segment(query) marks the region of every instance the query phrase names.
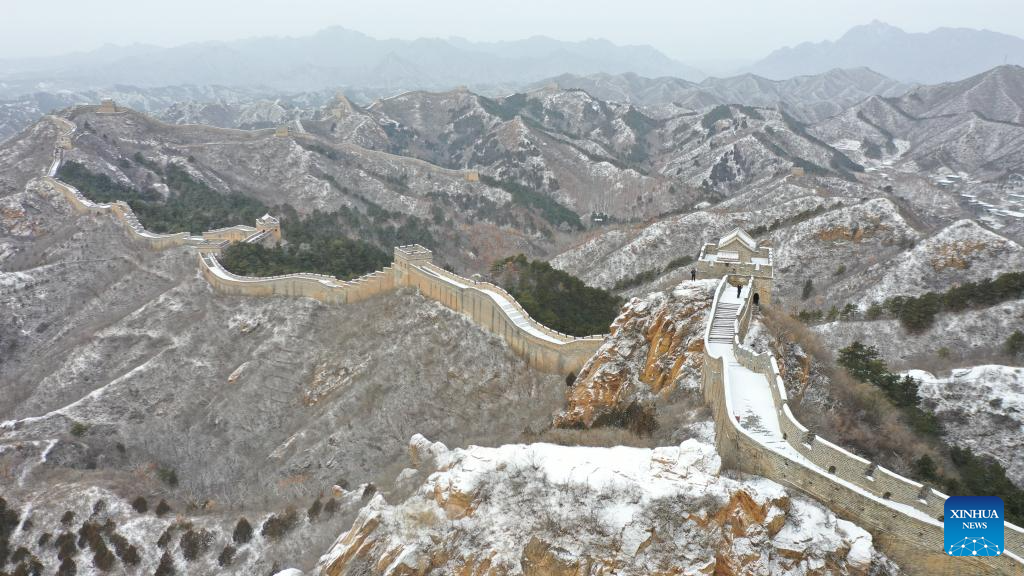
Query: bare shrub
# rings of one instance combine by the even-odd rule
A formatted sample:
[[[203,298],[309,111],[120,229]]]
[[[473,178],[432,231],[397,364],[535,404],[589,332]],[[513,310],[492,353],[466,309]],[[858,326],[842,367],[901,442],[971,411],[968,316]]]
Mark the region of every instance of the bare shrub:
[[[614,427],[600,427],[602,428],[578,429],[571,429],[551,428],[535,434],[528,434],[524,440],[528,442],[543,442],[567,446],[594,446],[599,447],[628,446],[649,448],[654,447],[655,443],[650,437],[641,437],[634,432],[626,429]]]
[[[656,409],[653,403],[642,403],[638,401],[634,401],[624,408],[618,408],[614,410],[600,415],[593,422],[592,427],[596,428],[610,426],[624,428],[641,437],[650,437],[658,426],[656,415]]]

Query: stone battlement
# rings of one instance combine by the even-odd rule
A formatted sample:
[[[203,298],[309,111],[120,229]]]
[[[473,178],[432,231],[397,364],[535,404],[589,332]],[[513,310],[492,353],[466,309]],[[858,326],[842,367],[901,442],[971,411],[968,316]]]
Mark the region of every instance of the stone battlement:
[[[598,335],[581,338],[560,333],[534,321],[514,298],[498,286],[464,278],[432,264],[432,251],[420,245],[407,245],[394,248],[394,265],[349,281],[325,275],[303,273],[269,277],[249,277],[233,274],[222,266],[217,257],[230,243],[276,241],[281,239],[280,221],[268,214],[258,219],[255,226],[237,225],[204,232],[198,238],[186,232],[174,234],[154,234],[143,228],[127,203],[98,204],[87,199],[79,190],[55,178],[63,157],[63,149],[57,146],[45,180],[65,197],[77,212],[97,214],[108,213],[124,223],[130,235],[157,250],[180,246],[189,246],[198,252],[198,263],[203,277],[219,292],[235,295],[308,297],[327,304],[350,304],[402,287],[413,287],[421,294],[467,316],[486,330],[503,338],[513,351],[539,370],[561,374],[577,371],[600,347],[606,335]],[[74,125],[64,119],[53,117],[54,121],[68,127],[68,136],[74,131]]]
[[[309,297],[328,304],[349,304],[402,287],[413,287],[421,294],[467,316],[482,328],[503,338],[514,352],[523,357],[531,366],[546,372],[564,374],[577,371],[596,351],[604,341],[603,335],[580,338],[557,332],[533,320],[516,300],[501,288],[489,283],[470,280],[444,270],[432,264],[432,251],[418,245],[395,248],[395,260],[392,266],[350,281],[341,280],[331,276],[304,273],[270,277],[248,277],[236,275],[224,269],[214,254],[203,254],[199,260],[203,275],[214,288],[223,293],[236,295]]]
[[[770,353],[758,354],[742,345],[754,306],[748,296],[736,313],[733,323],[734,338],[732,344],[717,344],[711,340],[710,320],[705,335],[705,360],[702,372],[702,387],[705,399],[714,414],[717,447],[725,466],[772,479],[821,501],[839,516],[853,521],[871,532],[879,549],[897,561],[906,573],[926,575],[995,574],[1022,574],[1024,569],[1020,556],[1024,549],[1024,530],[1007,522],[1005,531],[1007,555],[997,557],[951,558],[943,553],[943,516],[945,494],[888,470],[814,435],[794,418],[776,360]],[[746,394],[736,388],[754,385],[756,381],[735,381],[737,370],[729,368],[731,360],[764,380],[771,406],[763,415],[776,417],[781,438],[769,439],[762,429],[772,427],[760,422],[761,432],[754,432],[741,420],[735,399]],[[728,277],[722,277],[709,318],[714,318],[727,291],[733,290]],[[749,279],[746,285],[747,295],[751,294],[756,279]]]
[[[118,109],[118,108],[114,100],[110,98],[104,98],[96,109],[96,113],[101,114],[116,114],[122,111]]]

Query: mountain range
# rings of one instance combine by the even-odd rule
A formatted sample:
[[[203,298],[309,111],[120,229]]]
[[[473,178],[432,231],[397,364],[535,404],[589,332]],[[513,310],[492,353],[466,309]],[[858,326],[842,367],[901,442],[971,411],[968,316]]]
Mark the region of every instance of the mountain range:
[[[150,45],[106,46],[90,51],[45,58],[0,59],[0,97],[9,99],[39,91],[86,91],[126,85],[142,88],[179,85],[218,85],[290,92],[345,88],[387,96],[410,90],[445,90],[462,85],[487,94],[506,94],[542,80],[562,75],[627,74],[654,78],[667,77],[684,86],[707,77],[699,70],[648,45],[618,45],[603,39],[568,42],[540,36],[515,41],[475,42],[460,38],[378,39],[336,25],[305,37],[268,37],[194,43],[166,48]],[[983,29],[941,28],[925,33],[910,33],[878,21],[852,28],[839,39],[804,43],[776,50],[742,71],[764,79],[798,81],[797,77],[824,74],[836,69],[853,70],[867,68],[904,84],[956,81],[1002,64],[1024,64],[1024,39]],[[709,87],[727,92],[729,87]],[[860,81],[871,81],[864,72]]]
[[[54,118],[37,119],[0,145],[0,306],[11,318],[0,324],[0,474],[5,480],[1,516],[22,574],[33,564],[91,576],[120,561],[128,573],[257,574],[381,574],[433,565],[446,574],[484,559],[510,568],[615,565],[625,574],[647,574],[655,564],[676,572],[807,574],[807,566],[826,566],[840,574],[898,574],[864,531],[817,504],[756,478],[720,475],[711,422],[700,391],[701,342],[715,281],[689,278],[690,261],[703,245],[740,226],[773,248],[773,304],[751,320],[755,350],[775,349],[793,405],[811,430],[888,469],[920,478],[919,454],[950,468],[940,444],[983,450],[1024,485],[1018,442],[1021,368],[996,367],[961,378],[924,380],[921,405],[945,425],[935,436],[912,435],[894,420],[871,421],[888,403],[862,410],[828,356],[855,340],[874,346],[894,370],[995,364],[1024,313],[1024,299],[940,314],[933,329],[910,335],[893,316],[872,319],[863,311],[888,298],[940,292],[1024,267],[1024,189],[1011,175],[1024,161],[1024,67],[1001,66],[956,82],[909,87],[865,68],[778,81],[754,75],[700,82],[619,74],[564,76],[503,97],[460,88],[357,102],[325,90],[283,98],[240,88],[121,89],[117,114],[84,105],[59,112],[78,129],[64,160],[92,176],[77,184],[90,195],[99,187],[163,195],[183,186],[266,205],[287,227],[334,212],[341,232],[388,250],[400,242],[429,242],[437,261],[465,276],[487,276],[495,261],[520,252],[628,299],[599,357],[603,378],[542,374],[469,320],[409,289],[343,307],[297,298],[244,298],[212,291],[186,248],[148,251],[105,215],[78,214],[44,177],[61,134]],[[576,407],[626,413],[637,401],[656,406],[650,437],[611,427],[552,429],[552,413]],[[800,325],[785,312],[825,311],[828,321]],[[583,475],[622,478],[613,491],[589,484]],[[964,410],[988,415],[972,430],[963,425]],[[964,381],[989,387],[964,402]],[[589,512],[601,508],[619,510],[608,523]],[[567,484],[551,475],[570,468],[579,480]],[[223,129],[283,126],[288,132]],[[40,94],[34,106],[61,106]]]
[[[809,42],[777,50],[750,67],[749,72],[774,79],[784,79],[802,75],[818,74],[836,68],[868,67],[892,78],[911,83],[935,83],[958,80],[1004,64],[1024,65],[1024,39],[992,31],[961,28],[941,28],[925,33],[909,33],[897,27],[876,21],[869,24],[855,27],[835,41]]]
[[[671,77],[647,78],[631,73],[617,75],[604,73],[585,76],[564,74],[547,81],[560,87],[582,89],[601,99],[632,103],[668,115],[684,109],[698,110],[715,105],[732,104],[767,107],[780,106],[803,121],[815,121],[829,117],[870,96],[898,96],[906,92],[910,87],[867,68],[848,69],[833,69],[820,74],[794,77],[783,81],[772,80],[749,73],[723,78],[707,78],[699,83]]]
[[[125,84],[146,87],[186,84],[264,87],[284,91],[306,91],[343,86],[385,89],[393,93],[413,89],[447,89],[458,85],[485,86],[518,85],[563,73],[630,72],[653,76],[667,75],[698,79],[704,75],[648,46],[619,46],[603,39],[569,42],[536,36],[516,42],[476,43],[461,39],[380,40],[340,27],[330,27],[308,37],[284,38],[257,38],[225,42],[205,42],[165,48],[144,45],[111,47],[65,57],[0,61],[0,94],[12,95],[35,88],[82,90]]]

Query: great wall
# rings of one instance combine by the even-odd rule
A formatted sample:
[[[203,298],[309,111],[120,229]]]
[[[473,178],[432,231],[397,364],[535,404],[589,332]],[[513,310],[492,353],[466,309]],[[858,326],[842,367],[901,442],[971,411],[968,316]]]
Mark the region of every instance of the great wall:
[[[944,551],[943,522],[945,494],[883,468],[811,433],[794,418],[777,362],[771,353],[758,354],[743,344],[758,303],[770,301],[772,269],[771,250],[762,246],[738,229],[703,249],[697,266],[703,274],[720,278],[704,333],[705,359],[702,371],[702,388],[705,401],[714,414],[717,447],[723,466],[772,479],[804,493],[827,505],[838,516],[849,519],[871,532],[878,547],[897,562],[907,573],[939,576],[971,574],[1024,574],[1024,530],[1014,524],[1005,523],[1005,552],[999,556],[950,558]]]
[[[222,266],[217,257],[222,249],[232,242],[260,242],[280,239],[279,222],[268,215],[258,220],[255,227],[234,226],[206,232],[197,237],[189,233],[159,234],[150,232],[140,224],[129,206],[123,202],[100,204],[90,201],[80,191],[56,178],[65,152],[72,144],[76,128],[69,120],[55,116],[51,119],[63,129],[45,180],[61,193],[77,212],[111,215],[123,224],[130,237],[156,250],[186,245],[195,249],[202,274],[217,291],[227,294],[251,296],[286,296],[309,297],[327,304],[354,303],[376,295],[403,287],[413,287],[425,296],[469,317],[480,326],[504,339],[513,351],[538,370],[560,374],[576,373],[604,342],[605,335],[575,337],[551,329],[535,321],[510,294],[496,285],[455,275],[432,263],[432,253],[426,248],[415,245],[395,248],[393,265],[352,280],[342,280],[331,276],[303,273],[272,277],[244,277],[233,274]],[[111,105],[106,109],[93,107],[100,113],[114,114],[122,112]],[[277,137],[274,131],[266,131],[266,137]]]
[[[770,352],[758,353],[743,345],[758,305],[770,303],[773,272],[772,251],[738,229],[702,249],[697,265],[703,277],[719,278],[705,329],[701,383],[704,399],[714,415],[717,448],[724,467],[769,478],[824,503],[839,517],[850,520],[870,531],[878,548],[895,560],[907,574],[946,576],[972,574],[1024,575],[1024,528],[1005,523],[1005,551],[999,556],[950,558],[943,550],[943,522],[945,494],[886,469],[814,435],[794,418],[777,362]],[[109,214],[124,224],[129,236],[155,250],[186,246],[195,249],[202,276],[219,292],[232,295],[309,297],[327,304],[350,304],[403,287],[414,288],[423,295],[469,317],[474,323],[503,338],[513,351],[539,370],[560,374],[577,373],[606,339],[601,335],[579,338],[559,333],[533,320],[512,296],[494,284],[465,278],[433,265],[431,251],[418,245],[396,247],[392,266],[350,281],[314,274],[295,274],[273,277],[245,277],[230,273],[216,258],[229,243],[281,239],[278,221],[264,216],[256,227],[236,226],[193,236],[189,233],[154,234],[142,227],[126,203],[96,204],[56,177],[66,150],[72,146],[76,126],[64,117],[49,117],[63,129],[54,150],[54,159],[44,178],[80,213]],[[106,104],[92,108],[98,113],[120,113],[116,106]],[[267,137],[281,137],[280,133],[265,131]]]

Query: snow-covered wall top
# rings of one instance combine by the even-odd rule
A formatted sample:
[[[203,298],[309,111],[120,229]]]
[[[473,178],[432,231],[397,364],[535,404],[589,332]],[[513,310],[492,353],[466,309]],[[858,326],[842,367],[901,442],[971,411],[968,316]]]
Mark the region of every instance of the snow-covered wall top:
[[[710,317],[729,317],[735,333],[731,343],[716,342],[707,331],[705,337],[704,394],[715,416],[718,448],[726,464],[748,472],[765,476],[799,489],[828,504],[837,513],[851,518],[876,534],[881,548],[910,573],[930,574],[961,574],[966,569],[979,574],[1019,574],[1024,568],[1024,529],[1006,523],[1006,551],[1003,557],[973,559],[977,563],[967,568],[960,558],[949,560],[941,551],[943,545],[942,520],[946,495],[877,465],[816,436],[794,418],[776,362],[771,353],[757,354],[742,345],[752,304],[747,296],[734,296],[728,277],[723,277],[717,290]]]

